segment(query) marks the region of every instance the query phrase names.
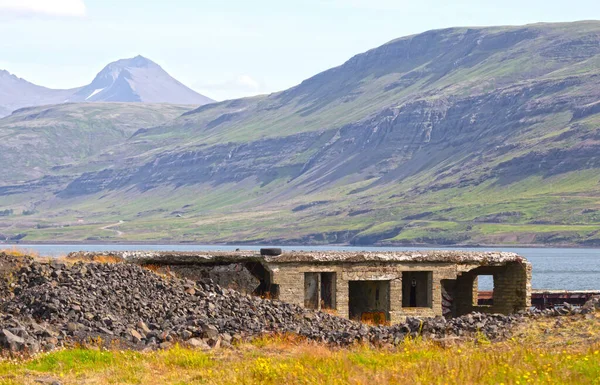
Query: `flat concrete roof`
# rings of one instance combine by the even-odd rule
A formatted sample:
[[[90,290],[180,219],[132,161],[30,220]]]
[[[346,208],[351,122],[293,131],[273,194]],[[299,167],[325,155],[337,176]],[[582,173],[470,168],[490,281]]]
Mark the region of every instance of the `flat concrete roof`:
[[[107,252],[83,252],[71,253],[68,257],[81,258],[91,258],[99,256],[112,256],[136,263],[147,264],[219,264],[253,262],[266,262],[270,264],[297,263],[350,263],[373,262],[424,263],[446,263],[479,265],[483,266],[492,265],[501,265],[512,262],[526,262],[525,258],[515,253],[494,251],[485,252],[477,251],[446,250],[408,251],[354,251],[350,252],[342,251],[299,251],[285,252],[278,256],[261,256],[257,251],[198,251],[188,252],[166,251],[129,251]]]
[[[266,261],[270,263],[335,263],[386,262],[421,263],[444,263],[486,265],[499,265],[511,262],[526,262],[525,258],[515,253],[507,252],[499,252],[461,251],[429,250],[427,251],[377,252],[372,251],[366,252],[297,252],[285,253],[276,257],[266,257]]]

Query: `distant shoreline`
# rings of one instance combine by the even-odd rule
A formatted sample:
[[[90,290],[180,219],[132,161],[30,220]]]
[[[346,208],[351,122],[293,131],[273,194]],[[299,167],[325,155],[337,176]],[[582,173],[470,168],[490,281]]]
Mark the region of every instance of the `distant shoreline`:
[[[394,244],[388,245],[374,244],[366,245],[338,244],[306,244],[284,243],[254,243],[238,242],[218,243],[202,242],[204,243],[181,242],[172,242],[167,241],[161,242],[135,241],[111,242],[89,241],[72,241],[54,242],[32,241],[27,243],[11,242],[0,242],[0,250],[3,245],[12,246],[30,246],[45,245],[49,246],[70,245],[97,245],[102,246],[121,245],[125,246],[130,245],[142,245],[155,246],[168,245],[185,246],[187,245],[196,247],[201,246],[207,246],[216,247],[221,246],[232,247],[236,246],[267,247],[281,246],[286,247],[348,247],[359,248],[363,247],[372,248],[431,248],[442,249],[446,248],[450,249],[493,248],[537,248],[560,249],[600,249],[600,246],[562,245],[532,244],[484,244],[470,245],[460,244],[450,245],[428,244]]]

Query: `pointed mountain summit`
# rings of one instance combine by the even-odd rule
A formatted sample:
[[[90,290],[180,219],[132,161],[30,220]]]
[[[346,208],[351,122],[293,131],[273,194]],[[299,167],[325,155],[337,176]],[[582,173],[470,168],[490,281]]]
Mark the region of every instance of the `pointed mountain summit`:
[[[191,104],[201,105],[213,102],[213,100],[192,90],[172,77],[157,64],[146,58],[139,55],[133,58],[118,60],[109,64],[100,71],[92,82],[79,90],[67,101],[72,102],[137,102],[158,103]]]
[[[52,89],[36,85],[14,75],[5,70],[0,70],[0,117],[8,115],[13,111],[25,107],[31,107],[50,104],[58,104],[68,102],[133,102],[202,105],[215,101],[194,91],[172,77],[157,64],[141,55],[128,59],[122,59],[109,64],[100,71],[89,85],[71,89]]]

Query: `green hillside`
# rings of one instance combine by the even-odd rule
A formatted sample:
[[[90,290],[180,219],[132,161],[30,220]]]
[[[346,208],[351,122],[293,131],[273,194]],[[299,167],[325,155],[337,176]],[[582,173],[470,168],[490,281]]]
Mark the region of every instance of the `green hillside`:
[[[8,166],[0,168],[0,186],[41,177],[59,169],[81,162],[89,167],[88,157],[111,151],[111,147],[124,142],[138,130],[154,126],[176,118],[194,107],[162,104],[120,103],[67,103],[58,105],[23,108],[0,120],[0,163]]]
[[[37,175],[14,152],[4,172],[9,183],[0,184],[0,209],[12,210],[13,214],[0,218],[0,234],[29,241],[135,241],[393,244],[507,244],[600,245],[600,22],[586,22],[486,28],[457,28],[432,31],[391,41],[279,93],[206,105],[184,113],[179,106],[153,116],[144,112],[128,117],[120,105],[101,105],[132,128],[112,137],[105,129],[99,137],[91,124],[87,147],[77,145],[87,140],[73,135],[74,142],[39,139],[44,144],[28,162],[36,161]],[[16,115],[0,120],[0,134],[25,147],[26,142],[7,127],[23,125],[34,127],[46,118]],[[113,119],[108,111],[101,114],[108,126]],[[32,177],[27,183],[13,181],[25,174]],[[62,125],[65,119],[57,117],[53,124]],[[69,119],[84,121],[72,112]],[[75,110],[91,107],[68,105]]]

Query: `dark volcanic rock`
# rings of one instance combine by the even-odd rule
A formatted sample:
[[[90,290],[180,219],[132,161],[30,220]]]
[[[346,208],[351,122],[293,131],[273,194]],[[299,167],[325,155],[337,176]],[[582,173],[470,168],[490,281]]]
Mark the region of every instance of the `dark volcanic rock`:
[[[378,345],[394,345],[402,342],[406,336],[442,339],[452,336],[467,337],[481,333],[491,339],[506,338],[514,325],[525,319],[525,314],[506,316],[475,313],[463,317],[447,320],[441,317],[426,319],[408,318],[405,323],[392,326],[369,326],[321,312],[315,312],[275,300],[267,300],[223,288],[208,280],[191,281],[160,276],[137,265],[120,263],[110,264],[86,263],[80,262],[70,265],[23,260],[22,266],[15,266],[13,291],[15,295],[2,297],[0,301],[0,348],[15,351],[36,352],[41,349],[48,350],[74,343],[95,343],[99,338],[107,343],[116,342],[130,348],[167,348],[179,341],[200,348],[226,346],[269,333],[295,333],[313,340],[336,345],[346,345],[358,342],[372,343]],[[6,257],[0,257],[4,264]]]

